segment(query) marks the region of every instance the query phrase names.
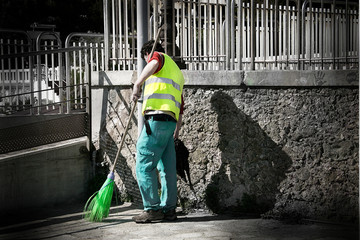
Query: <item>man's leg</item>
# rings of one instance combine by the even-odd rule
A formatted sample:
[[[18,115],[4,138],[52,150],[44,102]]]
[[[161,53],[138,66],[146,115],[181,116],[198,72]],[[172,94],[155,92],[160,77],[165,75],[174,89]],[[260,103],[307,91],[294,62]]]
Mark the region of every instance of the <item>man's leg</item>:
[[[155,144],[155,139],[152,137],[147,135],[145,127],[143,129],[138,140],[137,147],[136,173],[138,183],[144,206],[144,210],[158,210],[160,207],[160,199],[158,193],[158,184],[156,172],[156,165],[158,161],[159,157],[154,154],[156,149]]]
[[[148,136],[144,127],[138,141],[137,146],[136,174],[139,187],[142,197],[145,212],[142,214],[133,218],[137,222],[147,222],[162,219],[158,212],[161,207],[161,202],[158,193],[158,181],[156,171],[156,167],[159,161],[167,147],[170,138],[171,140],[176,123],[172,122],[166,122],[148,121],[152,131],[152,133]]]
[[[158,167],[161,183],[161,202],[160,206],[162,207],[165,212],[176,208],[177,198],[177,186],[176,163],[176,159],[174,141],[172,137],[168,143],[167,147],[165,149],[161,159],[158,164],[157,169]]]

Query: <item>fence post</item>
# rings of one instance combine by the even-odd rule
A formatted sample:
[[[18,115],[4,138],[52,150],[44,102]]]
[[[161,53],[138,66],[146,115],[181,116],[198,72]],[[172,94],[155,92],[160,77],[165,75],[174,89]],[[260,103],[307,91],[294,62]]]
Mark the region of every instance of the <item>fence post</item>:
[[[251,54],[251,64],[250,68],[251,70],[255,70],[255,43],[256,45],[255,39],[256,35],[255,22],[255,5],[254,1],[251,1],[250,9],[251,15],[250,19],[251,23],[251,28],[250,26],[251,32],[250,48]]]
[[[148,41],[148,17],[147,19],[148,13],[148,1],[144,0],[137,0],[137,55],[137,62],[138,66],[137,71],[137,76],[139,77],[142,71],[145,66],[145,62],[141,57],[141,49],[144,44],[144,43]],[[142,114],[142,102],[138,101],[137,105],[138,115],[138,136],[140,136],[143,127],[144,121]],[[154,24],[156,27],[156,20],[158,19],[155,19]]]
[[[87,79],[86,90],[86,111],[88,115],[87,118],[88,135],[87,144],[87,149],[90,151],[88,152],[92,152],[92,123],[91,119],[92,119],[91,94],[91,70],[90,61],[88,61],[88,57],[87,54],[88,49],[85,49],[86,53],[85,62],[85,75]]]
[[[103,6],[104,24],[104,54],[105,60],[104,58],[105,64],[105,69],[103,70],[109,70],[109,61],[110,43],[110,31],[109,20],[110,22],[109,13],[109,5],[108,0],[103,0]]]
[[[226,53],[225,54],[226,58],[225,69],[228,70],[230,69],[230,65],[231,49],[231,38],[230,40],[231,32],[231,21],[230,17],[231,9],[231,2],[227,1],[226,2],[225,19],[226,24],[225,29],[225,42],[226,40],[225,49]]]
[[[301,1],[297,1],[297,19],[296,17],[297,23],[297,49],[298,61],[297,65],[298,70],[301,70],[301,48],[302,50],[301,45]]]

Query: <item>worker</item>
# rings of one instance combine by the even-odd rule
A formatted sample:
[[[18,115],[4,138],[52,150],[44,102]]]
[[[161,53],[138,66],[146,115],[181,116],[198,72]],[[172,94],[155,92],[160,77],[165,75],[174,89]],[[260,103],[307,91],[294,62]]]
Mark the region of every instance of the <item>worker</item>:
[[[144,116],[144,126],[137,141],[136,170],[136,176],[142,198],[144,210],[141,214],[133,217],[133,220],[137,223],[145,223],[154,221],[165,220],[171,221],[177,219],[176,213],[177,193],[176,158],[174,139],[178,138],[179,132],[181,125],[184,103],[182,94],[184,82],[184,78],[182,73],[176,63],[165,53],[160,43],[156,43],[154,52],[151,57],[150,55],[155,40],[151,40],[143,45],[141,52],[141,56],[147,63],[139,77],[134,84],[131,98],[135,102],[141,97],[142,87],[144,84],[143,94],[142,113]],[[157,169],[159,173],[161,185],[161,193],[159,196]]]

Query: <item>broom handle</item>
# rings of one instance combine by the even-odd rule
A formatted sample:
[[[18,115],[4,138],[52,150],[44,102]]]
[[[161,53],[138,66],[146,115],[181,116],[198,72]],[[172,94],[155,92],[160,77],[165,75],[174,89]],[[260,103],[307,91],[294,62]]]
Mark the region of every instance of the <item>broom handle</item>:
[[[133,102],[135,103],[134,104],[131,110],[128,122],[127,123],[125,130],[125,132],[121,140],[120,145],[117,152],[115,159],[115,160],[112,167],[111,172],[114,172],[115,167],[122,148],[125,141],[126,136],[128,131],[132,116],[133,116],[137,104],[137,100]],[[152,48],[150,55],[150,59],[151,58],[154,52],[156,44],[158,40],[160,33],[160,32],[162,28],[160,27],[158,30],[155,41]]]
[[[150,60],[154,52],[156,45],[157,42],[159,38],[160,33],[162,29],[162,28],[161,26],[158,30],[155,40],[155,41],[152,48],[150,55],[150,59],[149,57]]]
[[[121,140],[120,145],[117,152],[115,160],[112,167],[111,172],[114,172],[114,169],[122,148],[125,141],[126,136],[128,131],[131,120],[131,118],[132,118],[137,105],[137,101],[138,100],[134,101],[134,104],[131,110],[128,122],[127,123],[125,130],[125,132]]]

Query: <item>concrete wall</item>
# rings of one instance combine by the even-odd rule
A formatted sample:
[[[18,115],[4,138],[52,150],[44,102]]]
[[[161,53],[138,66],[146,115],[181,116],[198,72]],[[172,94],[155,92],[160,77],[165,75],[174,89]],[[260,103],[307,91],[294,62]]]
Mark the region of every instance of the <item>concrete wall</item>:
[[[186,83],[184,94],[186,102],[183,125],[180,134],[190,152],[190,168],[194,189],[182,180],[178,180],[179,200],[184,208],[207,208],[214,211],[228,211],[266,213],[267,216],[324,219],[352,222],[358,220],[358,118],[359,114],[358,85],[358,72],[352,70],[342,71],[258,71],[254,72],[210,71],[184,72]],[[109,164],[114,161],[117,150],[130,110],[131,82],[137,74],[128,72],[126,74],[102,73],[98,78],[106,76],[106,86],[93,85],[93,95],[96,100],[93,115],[97,123],[93,128],[95,145],[101,153],[101,160]],[[121,193],[141,202],[134,172],[137,134],[137,120],[134,116],[126,143],[117,166],[116,182]]]
[[[13,211],[29,208],[35,208],[59,204],[85,200],[85,193],[87,184],[92,172],[91,162],[86,147],[87,137],[83,137],[74,139],[11,153],[0,155],[0,187],[1,191],[0,200],[0,212]]]

